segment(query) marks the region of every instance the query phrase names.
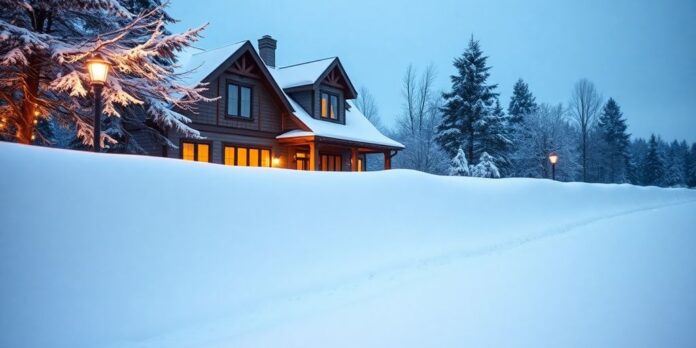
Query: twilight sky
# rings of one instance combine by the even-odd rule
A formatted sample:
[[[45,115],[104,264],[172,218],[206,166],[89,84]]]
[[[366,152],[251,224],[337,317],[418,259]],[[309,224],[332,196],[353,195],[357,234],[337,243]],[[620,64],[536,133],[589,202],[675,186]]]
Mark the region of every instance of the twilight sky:
[[[377,98],[381,118],[390,126],[401,110],[401,79],[409,63],[422,70],[430,63],[435,65],[438,75],[436,86],[443,91],[449,89],[449,75],[455,72],[451,64],[454,57],[461,55],[471,34],[478,39],[492,66],[490,82],[499,84],[502,104],[507,107],[513,84],[520,77],[527,81],[538,102],[567,103],[574,82],[584,77],[592,81],[605,98],[614,97],[623,109],[631,134],[644,137],[654,131],[669,140],[676,138],[696,143],[696,0],[616,0],[606,1],[510,0],[498,1],[470,0],[394,1],[360,0],[326,1],[304,0],[248,1],[208,0],[202,1],[172,0],[170,14],[182,21],[170,28],[176,32],[208,22],[209,26],[198,46],[204,48],[214,48],[246,39],[254,42],[266,33],[278,39],[277,64],[281,66],[332,56],[339,56],[354,84],[367,87]]]

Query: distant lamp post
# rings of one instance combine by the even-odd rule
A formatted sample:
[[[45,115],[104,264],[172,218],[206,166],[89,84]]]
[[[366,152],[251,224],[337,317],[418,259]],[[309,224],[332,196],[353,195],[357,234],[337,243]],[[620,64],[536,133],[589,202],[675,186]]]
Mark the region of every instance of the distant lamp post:
[[[552,170],[552,180],[555,180],[555,167],[558,160],[558,156],[556,152],[554,151],[550,153],[548,157],[551,164]]]
[[[108,76],[110,64],[99,55],[95,55],[91,59],[87,60],[87,67],[89,74],[90,82],[93,88],[95,101],[94,104],[94,146],[93,148],[95,152],[100,152],[101,117],[102,109],[102,90]]]

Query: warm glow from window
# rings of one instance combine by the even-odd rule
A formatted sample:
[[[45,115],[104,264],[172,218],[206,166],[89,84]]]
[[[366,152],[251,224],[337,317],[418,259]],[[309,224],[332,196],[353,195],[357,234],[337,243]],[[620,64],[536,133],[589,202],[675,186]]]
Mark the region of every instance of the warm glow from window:
[[[272,163],[273,167],[278,167],[280,164],[280,159],[279,157],[275,157],[272,159]]]
[[[358,172],[362,172],[363,170],[363,161],[362,159],[358,159],[358,165],[357,170]]]
[[[241,148],[237,148],[237,165],[240,166],[246,166],[248,165],[247,156],[247,148],[243,148],[239,147]]]
[[[271,159],[270,150],[266,149],[262,149],[261,152],[261,166],[264,167],[271,167]],[[274,157],[273,162],[273,165],[277,164]]]
[[[328,98],[328,94],[322,93],[321,96],[321,116],[323,117],[327,117],[328,113],[328,105],[329,103]]]
[[[198,144],[198,157],[197,161],[202,162],[209,162],[209,145],[205,144]]]
[[[320,157],[320,165],[321,171],[342,171],[342,157],[339,155],[334,155],[322,154]]]
[[[225,147],[224,150],[224,164],[227,165],[233,166],[235,163],[235,148],[233,147]]]
[[[258,167],[259,165],[259,150],[254,148],[250,148],[252,149],[249,149],[249,166],[254,167]]]
[[[185,160],[194,161],[195,159],[195,144],[191,143],[183,143],[182,150],[182,158]]]
[[[225,146],[224,151],[225,165],[259,167],[271,167],[271,149],[266,149],[249,147],[233,146]]]

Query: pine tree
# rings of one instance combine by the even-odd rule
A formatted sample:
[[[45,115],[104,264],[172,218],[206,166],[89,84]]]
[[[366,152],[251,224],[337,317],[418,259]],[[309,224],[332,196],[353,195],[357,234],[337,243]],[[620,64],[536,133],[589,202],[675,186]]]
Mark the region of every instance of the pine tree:
[[[189,137],[199,137],[198,132],[185,124],[190,120],[170,110],[174,107],[184,110],[193,110],[198,102],[211,100],[200,95],[206,86],[191,88],[181,85],[174,70],[176,54],[196,41],[204,27],[189,30],[181,34],[168,34],[164,25],[172,21],[157,0],[86,0],[64,1],[39,0],[33,1],[1,0],[3,10],[0,14],[0,76],[3,82],[0,86],[0,114],[6,116],[7,127],[2,128],[14,132],[9,135],[21,143],[30,143],[34,132],[34,120],[38,118],[51,118],[60,126],[74,128],[87,145],[92,143],[92,98],[88,94],[89,81],[85,66],[88,59],[98,54],[113,65],[103,92],[103,110],[107,116],[118,117],[128,114],[134,109],[146,114],[156,124],[163,128],[172,128]],[[104,133],[101,141],[116,142],[108,134]]]
[[[529,90],[528,84],[526,83],[521,78],[513,85],[513,93],[508,108],[508,114],[510,117],[510,122],[513,124],[518,124],[522,122],[525,116],[535,111],[537,106],[535,98]]]
[[[669,146],[666,150],[665,166],[665,170],[663,178],[663,183],[665,186],[672,187],[686,186],[687,182],[686,172],[687,174],[686,159],[688,152],[688,148],[684,142],[683,146],[675,140]]]
[[[498,85],[487,85],[490,67],[486,65],[487,57],[483,55],[478,42],[471,37],[468,47],[462,56],[454,60],[454,66],[459,74],[451,76],[452,91],[443,94],[445,105],[441,108],[443,119],[437,130],[436,140],[449,156],[454,156],[460,147],[464,149],[468,158],[473,161],[487,150],[482,140],[488,136],[487,123],[486,118],[493,113],[495,102],[498,94],[494,92]]]
[[[501,176],[498,169],[495,164],[495,159],[491,156],[488,153],[484,152],[481,157],[478,164],[471,169],[471,175],[475,177],[490,178],[500,178]]]
[[[470,171],[467,159],[466,160],[466,155],[463,149],[459,148],[455,157],[451,160],[449,170],[449,176],[470,176]]]
[[[630,134],[626,133],[627,125],[619,106],[614,99],[610,98],[603,108],[602,113],[599,119],[598,129],[603,142],[600,152],[600,156],[603,160],[602,167],[605,171],[606,182],[621,183],[627,181],[627,168],[629,164],[629,154]]]
[[[653,133],[648,143],[648,150],[642,166],[643,177],[642,181],[644,185],[661,185],[664,173],[664,167],[663,162],[659,153],[657,137]]]
[[[513,134],[510,126],[509,119],[505,114],[496,97],[494,107],[491,113],[484,115],[477,128],[481,130],[480,137],[480,144],[487,154],[492,157],[502,176],[507,176],[511,171],[512,167],[510,158],[510,154],[513,144],[511,140]]]
[[[688,154],[686,162],[687,172],[687,187],[696,187],[696,143],[693,143]]]

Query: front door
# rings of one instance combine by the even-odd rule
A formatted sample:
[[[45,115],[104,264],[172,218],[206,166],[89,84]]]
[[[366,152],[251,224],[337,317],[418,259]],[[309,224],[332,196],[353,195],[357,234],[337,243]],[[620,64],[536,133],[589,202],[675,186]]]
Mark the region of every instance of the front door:
[[[299,170],[309,170],[309,164],[310,160],[308,152],[302,152],[298,151],[295,156],[296,162],[296,169]]]

